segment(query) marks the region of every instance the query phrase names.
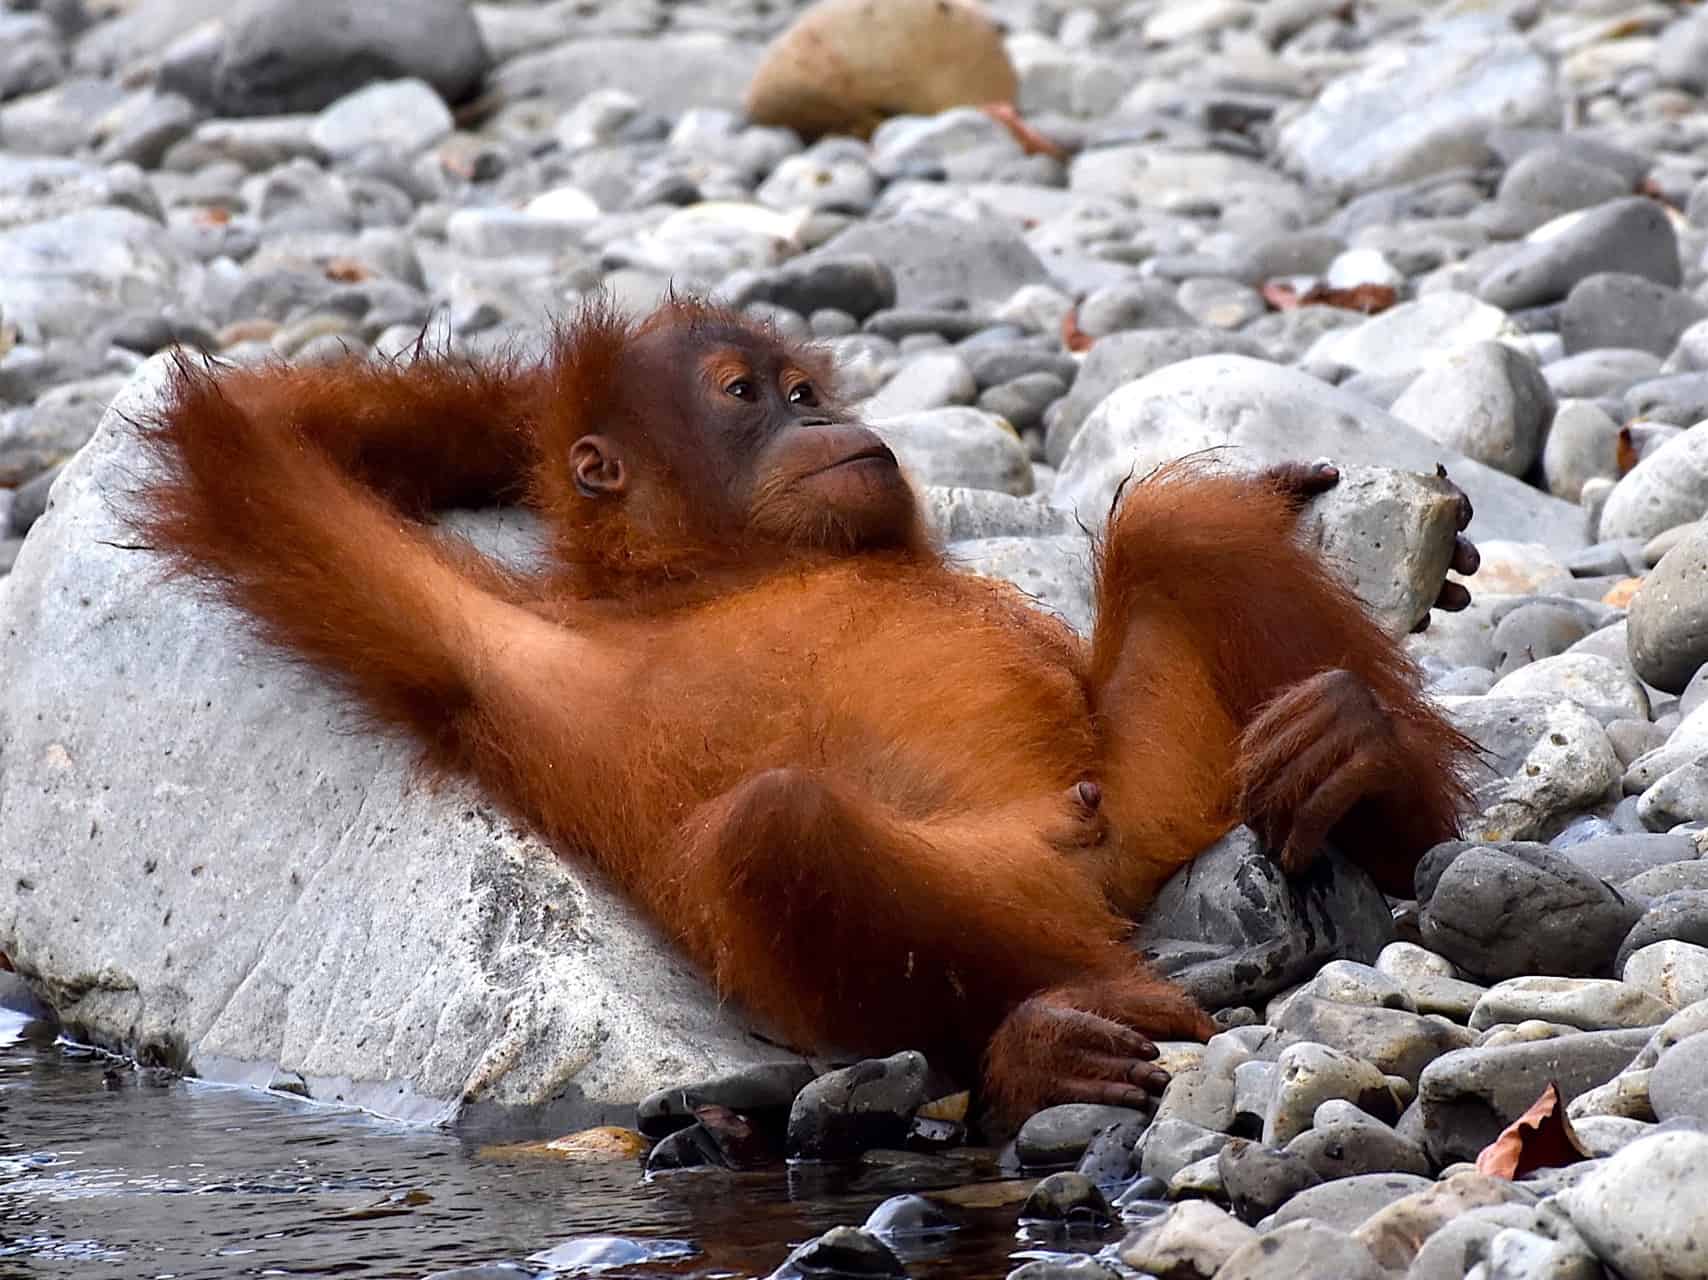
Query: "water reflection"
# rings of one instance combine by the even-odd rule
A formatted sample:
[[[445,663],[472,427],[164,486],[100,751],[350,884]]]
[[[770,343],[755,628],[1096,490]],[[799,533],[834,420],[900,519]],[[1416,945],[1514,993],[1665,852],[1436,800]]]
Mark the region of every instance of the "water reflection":
[[[765,1276],[793,1246],[837,1224],[858,1225],[880,1201],[901,1192],[962,1188],[946,1197],[960,1229],[906,1251],[909,1273],[920,1280],[1002,1276],[1037,1247],[1016,1235],[1015,1212],[1023,1191],[1012,1184],[964,1188],[999,1177],[988,1152],[931,1158],[883,1152],[851,1167],[802,1166],[759,1173],[689,1172],[643,1181],[637,1163],[570,1165],[536,1160],[498,1161],[478,1156],[475,1143],[284,1098],[177,1079],[31,1040],[23,1019],[0,1009],[0,1280],[16,1276],[153,1277],[323,1276],[408,1277],[486,1262],[575,1256],[577,1237],[606,1235],[659,1243],[666,1255],[600,1274],[705,1277]],[[1107,1240],[1087,1238],[1072,1247],[1091,1252]]]

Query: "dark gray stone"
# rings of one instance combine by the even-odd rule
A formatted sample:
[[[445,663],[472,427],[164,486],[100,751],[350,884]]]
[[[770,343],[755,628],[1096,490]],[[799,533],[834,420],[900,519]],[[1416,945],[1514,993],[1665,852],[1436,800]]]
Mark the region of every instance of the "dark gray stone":
[[[1643,349],[1663,357],[1670,353],[1681,335],[1690,325],[1708,316],[1708,306],[1681,290],[1631,273],[1603,272],[1585,277],[1570,290],[1561,320],[1560,332],[1568,354],[1609,347]]]
[[[946,216],[911,214],[892,219],[857,223],[799,261],[810,262],[820,258],[856,255],[873,257],[888,265],[895,279],[898,307],[934,306],[952,297],[974,306],[1004,303],[1023,285],[1050,282],[1049,273],[1018,232],[994,218],[975,223]]]
[[[1480,281],[1477,292],[1485,301],[1509,310],[1550,302],[1569,295],[1580,282],[1599,273],[1619,272],[1667,286],[1678,286],[1682,278],[1677,239],[1666,213],[1656,201],[1634,196],[1613,201],[1584,215],[1569,229],[1545,241],[1524,245]],[[1568,350],[1627,344],[1611,342],[1573,344],[1568,338]]]
[[[243,0],[226,19],[224,40],[207,83],[193,75],[163,75],[163,88],[206,100],[222,116],[253,116],[315,111],[372,82],[413,77],[428,82],[449,102],[461,102],[476,92],[491,61],[466,0],[409,0],[379,7],[356,0]]]
[[[900,1145],[915,1110],[926,1101],[927,1063],[922,1055],[909,1051],[881,1059],[870,1059],[818,1077],[799,1092],[791,1108],[787,1129],[787,1145],[790,1156],[809,1159],[840,1159],[854,1156],[870,1148]]]
[[[1551,1039],[1464,1049],[1444,1056],[1429,1066],[1420,1077],[1417,1104],[1425,1150],[1437,1165],[1471,1159],[1535,1101],[1551,1081],[1558,1084],[1564,1102],[1609,1081],[1629,1064],[1653,1034],[1648,1028],[1563,1035]]]
[[[1274,1212],[1300,1192],[1318,1184],[1323,1180],[1301,1156],[1290,1151],[1267,1148],[1255,1142],[1235,1138],[1222,1148],[1218,1157],[1219,1171],[1233,1211],[1243,1221],[1251,1225]]]
[[[728,282],[718,291],[730,305],[739,308],[762,301],[786,307],[804,316],[821,309],[833,309],[860,320],[896,304],[896,279],[887,265],[869,254],[819,254],[802,256],[773,269],[744,274]]]
[[[1327,851],[1304,875],[1289,881],[1247,828],[1239,827],[1165,882],[1135,935],[1135,946],[1164,972],[1211,1008],[1256,1003],[1299,981],[1328,961],[1341,958],[1370,963],[1394,934],[1387,902],[1364,872],[1337,854]]]
[[[1637,418],[1685,427],[1690,426],[1708,417],[1708,372],[1687,372],[1639,382],[1625,392],[1623,400],[1628,420]]]
[[[1040,1181],[1024,1202],[1019,1214],[1020,1220],[1108,1226],[1116,1217],[1103,1194],[1090,1179],[1079,1173],[1070,1171],[1051,1174]]]
[[[1682,692],[1695,674],[1708,660],[1708,524],[1698,524],[1662,557],[1631,604],[1628,627],[1629,656],[1637,675],[1656,688],[1675,693]],[[1679,441],[1694,439],[1698,432],[1687,432]]]
[[[1591,625],[1581,612],[1549,601],[1523,605],[1504,615],[1495,626],[1492,639],[1497,659],[1496,676],[1504,676],[1534,661],[1562,653],[1590,632]]]
[[[886,1243],[863,1229],[838,1226],[794,1249],[768,1280],[824,1280],[835,1277],[875,1277],[905,1280],[906,1271],[901,1261]]]
[[[1032,1115],[1022,1126],[1016,1138],[1016,1151],[1022,1163],[1028,1167],[1048,1168],[1075,1164],[1098,1132],[1117,1126],[1138,1125],[1131,1138],[1136,1142],[1147,1120],[1143,1113],[1129,1108],[1091,1104],[1065,1104],[1047,1108]]]
[[[1648,1093],[1657,1119],[1662,1122],[1679,1116],[1708,1126],[1708,1032],[1702,1032],[1685,1038],[1663,1051],[1649,1078]]]
[[[1486,845],[1447,844],[1431,850],[1419,864],[1417,875],[1422,943],[1478,977],[1495,980],[1524,975],[1597,976],[1609,973],[1619,944],[1640,913],[1639,907],[1563,855],[1539,844],[1515,842]]]
[[[1355,1107],[1335,1108],[1337,1118],[1321,1123],[1290,1141],[1285,1152],[1303,1161],[1321,1180],[1328,1181],[1374,1173],[1394,1172],[1428,1176],[1432,1169],[1423,1148],[1373,1117],[1356,1112]]]
[[[1681,889],[1665,893],[1651,900],[1619,947],[1615,969],[1620,970],[1633,953],[1655,942],[1666,940],[1685,942],[1700,946],[1708,946],[1708,889]],[[1685,837],[1670,837],[1677,839],[1688,841]]]
[[[663,1089],[650,1094],[637,1105],[637,1128],[648,1137],[658,1138],[695,1122],[694,1110],[707,1105],[721,1106],[753,1119],[773,1114],[780,1127],[798,1093],[816,1078],[811,1065],[794,1060],[753,1066],[712,1080]]]

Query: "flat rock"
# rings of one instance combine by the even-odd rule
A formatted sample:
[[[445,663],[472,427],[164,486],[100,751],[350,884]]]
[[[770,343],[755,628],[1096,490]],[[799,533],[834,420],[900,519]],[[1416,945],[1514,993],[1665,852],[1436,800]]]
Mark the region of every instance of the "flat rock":
[[[1289,1280],[1308,1275],[1334,1276],[1339,1280],[1387,1280],[1388,1274],[1364,1247],[1345,1233],[1314,1221],[1299,1221],[1282,1226],[1239,1248],[1215,1274],[1215,1280]]]
[[[1558,101],[1549,64],[1522,38],[1479,30],[1407,45],[1397,43],[1369,60],[1367,65],[1330,82],[1311,105],[1280,129],[1279,146],[1282,162],[1314,184],[1351,194],[1406,182],[1461,165],[1480,165],[1489,155],[1486,139],[1492,127],[1549,122],[1557,116]],[[1395,84],[1405,84],[1407,92],[1395,95]]]
[[[1650,1035],[1646,1029],[1576,1033],[1545,1039],[1463,1049],[1437,1059],[1422,1073],[1417,1092],[1425,1148],[1437,1165],[1471,1159],[1535,1101],[1551,1081],[1558,1084],[1564,1102],[1608,1081],[1629,1065]]]
[[[1471,499],[1477,513],[1472,536],[1538,542],[1563,553],[1584,545],[1581,511],[1447,448],[1372,405],[1302,372],[1235,355],[1210,355],[1174,364],[1124,385],[1105,398],[1087,418],[1063,458],[1051,503],[1080,513],[1082,520],[1101,521],[1121,481],[1185,454],[1212,449],[1241,466],[1254,468],[1282,461],[1328,457],[1342,464],[1364,464],[1433,473],[1438,461]]]
[[[1667,286],[1677,286],[1683,280],[1677,238],[1667,214],[1658,202],[1639,195],[1611,201],[1545,230],[1483,277],[1476,290],[1483,300],[1509,311],[1564,299],[1578,282],[1599,272],[1619,272],[1642,277]]]
[[[1507,979],[1488,989],[1471,1014],[1470,1027],[1479,1032],[1497,1024],[1537,1020],[1589,1031],[1656,1026],[1666,1021],[1675,1009],[1639,987],[1625,982],[1607,979],[1532,976]]]
[[[512,1111],[561,1132],[619,1117],[654,1089],[785,1057],[748,1036],[688,965],[613,892],[513,827],[472,791],[432,792],[413,779],[409,749],[385,738],[349,733],[349,708],[320,680],[266,654],[237,618],[158,578],[157,565],[116,526],[107,502],[141,463],[125,420],[151,411],[167,365],[158,357],[126,389],[89,446],[67,467],[0,600],[9,676],[0,699],[0,830],[8,879],[0,900],[0,946],[83,1040],[180,1064],[205,1079],[262,1085],[281,1079],[312,1096],[411,1120]],[[470,526],[490,549],[524,557],[537,542],[513,515]]]
[[[1393,1173],[1374,1173],[1336,1180],[1305,1190],[1293,1198],[1261,1226],[1268,1235],[1276,1228],[1307,1219],[1336,1230],[1351,1233],[1375,1214],[1407,1196],[1429,1189],[1433,1184],[1429,1178],[1413,1174]]]
[[[935,305],[950,297],[972,306],[1003,303],[1023,286],[1050,282],[1050,273],[1018,232],[996,220],[973,222],[951,217],[919,213],[857,223],[795,262],[796,269],[806,269],[826,257],[857,255],[874,257],[888,266],[894,278],[897,306]]]

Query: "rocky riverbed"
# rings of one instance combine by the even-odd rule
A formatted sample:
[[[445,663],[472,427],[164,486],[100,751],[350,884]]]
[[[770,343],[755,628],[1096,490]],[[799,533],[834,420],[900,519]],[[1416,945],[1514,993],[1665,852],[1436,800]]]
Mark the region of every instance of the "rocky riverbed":
[[[1090,617],[1088,523],[1131,471],[1208,448],[1237,465],[1331,456],[1348,476],[1308,528],[1396,633],[1422,618],[1441,569],[1439,462],[1476,503],[1473,605],[1407,640],[1435,694],[1485,753],[1466,840],[1424,860],[1413,901],[1392,905],[1338,862],[1290,886],[1238,832],[1210,855],[1216,873],[1169,886],[1137,942],[1223,1014],[1210,1046],[1167,1046],[1174,1081],[1154,1114],[1061,1108],[1034,1118],[1004,1158],[1016,1175],[1069,1169],[1033,1190],[1022,1216],[1103,1231],[1101,1253],[1027,1262],[1025,1276],[1638,1278],[1708,1275],[1708,293],[1708,16],[1684,4],[1614,0],[1422,4],[1404,0],[994,0],[987,19],[957,3],[596,2],[16,0],[0,8],[0,570],[0,838],[0,950],[75,1035],[142,1059],[399,1116],[563,1128],[606,1120],[646,1132],[655,1169],[954,1145],[965,1133],[948,1087],[910,1055],[820,1078],[741,1027],[623,905],[468,796],[423,790],[395,747],[359,736],[318,682],[256,653],[241,627],[159,580],[110,511],[138,464],[127,424],[159,394],[163,351],[182,343],[236,361],[404,354],[421,338],[474,354],[537,350],[549,321],[598,288],[641,310],[672,285],[708,291],[834,349],[847,385],[923,487],[938,533],[968,568],[1009,578],[1078,627]],[[788,1264],[882,1274],[933,1209],[906,1204]],[[532,554],[527,521],[489,512],[464,526],[498,555]],[[1477,1158],[1553,1084],[1561,1101],[1515,1138],[1518,1162]],[[1029,129],[979,104],[1010,97]]]

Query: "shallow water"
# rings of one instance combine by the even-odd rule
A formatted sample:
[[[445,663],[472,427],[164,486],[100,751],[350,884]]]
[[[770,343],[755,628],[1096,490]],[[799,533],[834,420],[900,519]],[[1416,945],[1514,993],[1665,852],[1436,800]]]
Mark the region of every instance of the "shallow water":
[[[992,1182],[999,1177],[989,1152],[938,1158],[876,1154],[856,1167],[797,1166],[759,1173],[692,1171],[644,1180],[636,1163],[586,1165],[494,1159],[450,1133],[408,1128],[283,1097],[177,1079],[62,1045],[31,1043],[21,1018],[0,1009],[0,1280],[20,1277],[418,1276],[456,1266],[529,1258],[580,1236],[616,1234],[640,1241],[689,1240],[693,1255],[602,1274],[701,1277],[767,1276],[791,1246],[838,1224],[857,1225],[888,1195]],[[1021,1261],[1059,1251],[1093,1251],[1120,1233],[1045,1244],[1016,1233],[1015,1188],[991,1186],[950,1194],[1010,1203],[950,1209],[961,1226],[942,1243],[904,1252],[910,1275],[925,1280],[1002,1276]]]

